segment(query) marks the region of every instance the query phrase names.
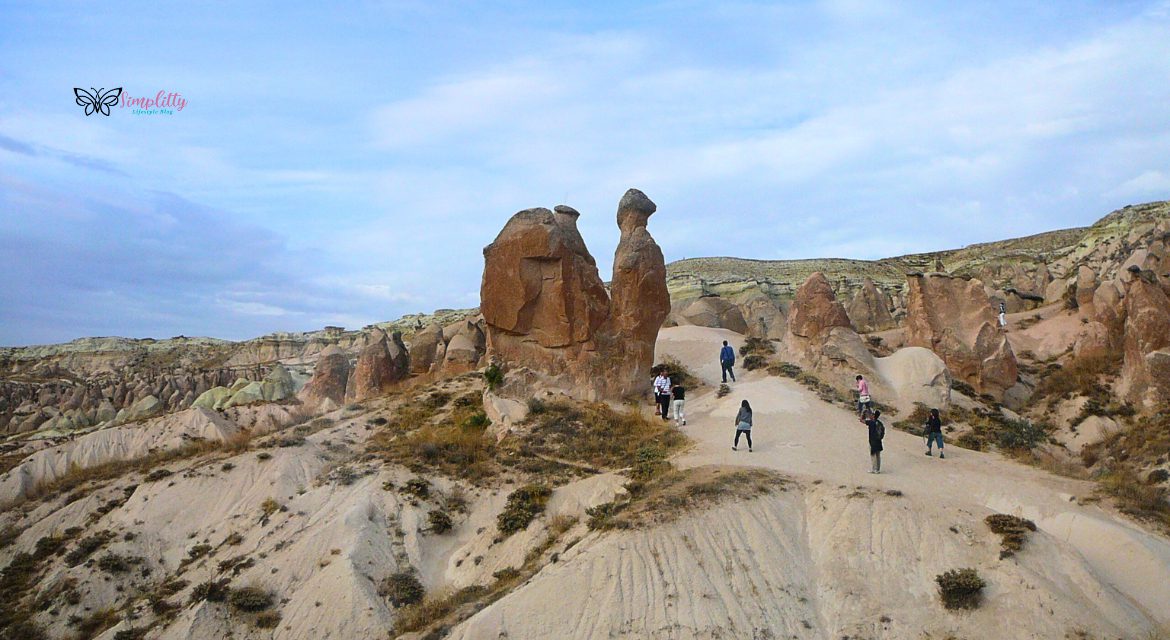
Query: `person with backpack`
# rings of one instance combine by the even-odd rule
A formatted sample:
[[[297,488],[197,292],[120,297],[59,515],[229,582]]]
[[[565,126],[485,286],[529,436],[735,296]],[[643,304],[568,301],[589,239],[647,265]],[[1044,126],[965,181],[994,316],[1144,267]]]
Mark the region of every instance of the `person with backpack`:
[[[654,381],[653,386],[656,403],[658,406],[658,413],[664,421],[669,420],[669,409],[671,386],[671,382],[665,369],[662,369]]]
[[[884,425],[880,420],[880,410],[871,413],[867,410],[863,415],[864,421],[868,428],[868,437],[869,441],[872,466],[870,473],[879,474],[881,466],[881,453],[883,449],[882,442],[885,430]]]
[[[746,399],[741,401],[741,406],[735,419],[736,432],[732,448],[733,451],[738,449],[738,444],[741,434],[746,437],[749,452],[753,452],[753,447],[751,435],[752,423],[752,409]]]
[[[722,375],[722,382],[726,383],[729,374],[732,381],[736,381],[732,368],[735,362],[735,349],[729,345],[725,339],[719,356],[720,360]]]
[[[858,397],[858,415],[864,420],[865,413],[872,410],[872,399],[867,381],[859,373],[856,378]]]
[[[686,421],[684,412],[685,398],[685,390],[681,383],[677,383],[672,387],[671,392],[673,399],[673,409],[676,426],[686,425]]]
[[[943,437],[939,412],[937,408],[932,408],[924,426],[924,434],[928,447],[925,455],[932,456],[932,445],[936,442],[939,449],[939,455],[940,459],[945,459],[945,455],[943,451]]]

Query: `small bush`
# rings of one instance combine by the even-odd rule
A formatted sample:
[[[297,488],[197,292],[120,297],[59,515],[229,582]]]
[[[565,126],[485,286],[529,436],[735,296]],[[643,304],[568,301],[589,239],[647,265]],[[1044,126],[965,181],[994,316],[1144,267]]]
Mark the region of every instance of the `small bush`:
[[[420,602],[425,594],[425,589],[414,573],[410,572],[399,572],[391,575],[384,579],[379,589],[379,594],[386,598],[396,607],[400,607]]]
[[[764,356],[756,354],[752,354],[743,359],[743,367],[748,370],[757,370],[766,367],[768,363]]]
[[[721,384],[716,393],[717,398],[723,398],[731,393],[730,387],[726,384]]]
[[[149,628],[143,628],[131,627],[131,628],[118,631],[114,636],[114,640],[139,640],[144,639]]]
[[[221,466],[221,470],[225,472],[229,472],[235,468],[235,464],[228,462],[226,463],[225,463]]]
[[[1043,429],[1030,421],[1014,420],[1004,420],[997,437],[998,444],[1001,448],[1011,450],[1029,450],[1047,440],[1047,435]]]
[[[767,371],[770,375],[786,377],[795,379],[804,372],[799,366],[786,362],[782,362],[768,366]]]
[[[635,455],[635,462],[630,476],[636,480],[647,480],[666,471],[670,470],[671,465],[666,459],[666,453],[661,447],[653,446],[643,446],[638,449]]]
[[[102,547],[115,537],[115,533],[104,530],[79,540],[75,548],[66,555],[65,559],[68,566],[76,566],[80,564],[96,551]]]
[[[630,526],[624,521],[619,521],[615,517],[622,509],[625,505],[612,502],[607,502],[587,509],[586,514],[590,517],[586,524],[590,530],[597,530],[602,531],[617,528],[624,528]]]
[[[974,568],[964,568],[951,570],[937,576],[936,581],[941,599],[945,607],[950,610],[961,609],[973,609],[979,607],[982,591],[986,584]]]
[[[90,638],[95,637],[117,624],[120,620],[118,613],[111,608],[99,610],[84,618],[77,616],[71,616],[68,623],[77,630],[79,636],[83,638]]]
[[[272,458],[271,454],[267,452],[259,452],[257,455],[257,459],[261,461],[265,461]]]
[[[172,475],[172,472],[166,469],[159,468],[152,471],[145,476],[144,480],[148,482],[154,482],[163,479]]]
[[[1003,559],[1011,556],[1021,549],[1027,538],[1028,533],[1036,531],[1036,525],[1030,520],[1007,514],[993,514],[985,517],[985,522],[993,533],[1001,535],[1001,547],[1000,558]]]
[[[405,493],[409,494],[421,499],[425,499],[429,497],[430,493],[430,483],[424,479],[416,477],[408,481],[405,485],[403,489]]]
[[[428,513],[428,521],[432,532],[436,534],[443,534],[449,531],[453,528],[453,523],[451,518],[445,511],[437,510],[433,510]]]
[[[495,363],[491,363],[484,371],[483,375],[489,389],[494,390],[500,386],[504,380],[504,371]]]
[[[224,579],[218,580],[210,580],[199,584],[194,587],[190,596],[190,602],[193,604],[206,600],[212,602],[224,602],[228,596],[230,590],[228,586],[230,580]]]
[[[261,502],[260,508],[263,516],[266,519],[280,509],[280,505],[274,498],[270,497]]]
[[[739,350],[740,355],[745,357],[754,354],[768,355],[776,353],[776,347],[772,341],[764,338],[756,337],[747,337]]]
[[[545,401],[536,397],[531,397],[527,403],[528,411],[530,415],[538,415],[544,413],[547,408]]]
[[[228,597],[228,601],[231,606],[237,610],[247,612],[256,612],[265,610],[271,607],[273,603],[273,597],[269,592],[260,588],[252,586],[235,589],[231,589]]]
[[[543,512],[552,493],[551,487],[541,484],[530,484],[521,487],[509,495],[504,509],[497,517],[497,528],[502,534],[509,535],[527,527],[539,514]]]
[[[271,611],[263,612],[256,616],[255,620],[255,624],[258,628],[269,629],[277,628],[283,618],[279,612]]]
[[[112,574],[129,572],[131,565],[130,560],[123,556],[111,553],[107,553],[98,559],[97,566],[104,571]]]
[[[238,532],[233,532],[227,536],[224,541],[224,544],[231,546],[236,546],[242,543],[244,538],[242,534]]]

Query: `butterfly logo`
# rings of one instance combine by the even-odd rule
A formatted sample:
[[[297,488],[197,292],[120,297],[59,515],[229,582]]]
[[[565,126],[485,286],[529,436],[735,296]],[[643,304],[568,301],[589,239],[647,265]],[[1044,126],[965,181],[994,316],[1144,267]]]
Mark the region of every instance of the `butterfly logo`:
[[[91,87],[89,92],[81,88],[74,88],[76,99],[76,104],[84,107],[86,116],[92,115],[99,112],[106,116],[110,115],[110,107],[116,105],[122,91],[120,87],[107,90],[101,89],[95,89]]]

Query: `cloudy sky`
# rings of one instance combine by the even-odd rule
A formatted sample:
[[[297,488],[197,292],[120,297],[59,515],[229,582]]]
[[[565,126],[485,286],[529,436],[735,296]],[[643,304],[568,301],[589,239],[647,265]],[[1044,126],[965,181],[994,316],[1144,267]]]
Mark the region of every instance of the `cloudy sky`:
[[[338,324],[353,328],[413,312],[477,305],[483,248],[517,209],[566,203],[582,211],[581,228],[606,278],[617,238],[614,209],[625,188],[640,187],[660,206],[649,227],[670,260],[698,256],[879,258],[1088,224],[1124,204],[1170,198],[1170,1],[912,3],[851,0],[796,2],[519,3],[355,2],[319,9],[317,3],[7,2],[0,10],[0,346],[57,342],[90,335],[247,337]],[[73,87],[120,88],[131,98],[180,93],[187,105],[170,115],[136,115],[127,106],[89,117],[74,102]]]

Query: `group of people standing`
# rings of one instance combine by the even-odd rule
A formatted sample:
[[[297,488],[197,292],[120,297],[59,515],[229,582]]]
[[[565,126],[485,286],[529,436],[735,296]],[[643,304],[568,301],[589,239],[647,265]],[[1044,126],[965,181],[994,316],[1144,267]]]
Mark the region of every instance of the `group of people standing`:
[[[862,375],[856,375],[857,407],[859,420],[867,426],[871,460],[871,473],[881,474],[881,457],[885,427],[880,419],[882,411],[875,409],[868,383]],[[671,408],[677,425],[685,425],[685,389],[681,383],[673,383],[664,367],[654,380],[653,387],[658,414],[665,420],[671,419]],[[738,450],[741,437],[745,438],[749,453],[753,451],[752,433],[753,413],[749,401],[744,398],[734,420],[735,434],[731,450]],[[927,444],[926,456],[932,456],[934,445],[938,447],[940,458],[945,458],[940,415],[938,409],[931,409],[923,428],[923,436]],[[725,385],[730,375],[732,383],[736,381],[733,369],[735,362],[735,351],[725,339],[719,354],[722,380]]]

